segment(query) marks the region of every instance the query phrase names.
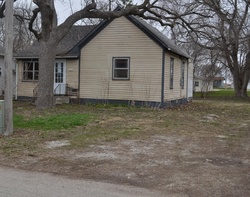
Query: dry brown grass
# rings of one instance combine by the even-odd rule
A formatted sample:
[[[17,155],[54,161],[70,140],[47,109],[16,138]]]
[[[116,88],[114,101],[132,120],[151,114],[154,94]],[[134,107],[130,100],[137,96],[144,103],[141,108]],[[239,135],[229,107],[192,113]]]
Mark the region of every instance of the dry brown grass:
[[[157,109],[125,107],[102,106],[66,105],[58,106],[54,109],[42,111],[36,109],[32,104],[15,102],[15,113],[21,115],[27,120],[33,117],[45,117],[49,115],[80,113],[90,114],[92,118],[86,126],[79,126],[69,129],[54,130],[50,131],[43,130],[21,129],[15,128],[14,135],[9,137],[0,137],[0,164],[24,169],[57,173],[72,177],[83,178],[135,185],[164,191],[173,192],[173,196],[185,196],[188,191],[190,196],[246,196],[250,193],[249,184],[250,158],[249,154],[250,126],[250,103],[246,101],[218,101],[200,100],[181,107],[163,110]],[[59,140],[68,140],[71,145],[55,148],[47,148],[45,143]]]

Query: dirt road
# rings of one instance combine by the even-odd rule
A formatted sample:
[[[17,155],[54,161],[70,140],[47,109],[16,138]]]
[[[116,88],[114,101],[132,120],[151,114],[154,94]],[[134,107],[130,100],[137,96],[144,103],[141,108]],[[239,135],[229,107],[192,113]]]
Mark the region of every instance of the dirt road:
[[[7,168],[0,168],[0,196],[5,197],[45,197],[110,197],[142,197],[161,196],[155,192],[144,189],[128,186],[123,186],[111,184],[94,182],[92,181],[78,180],[68,179],[64,177],[56,176],[49,174],[33,172],[29,172],[23,171]]]

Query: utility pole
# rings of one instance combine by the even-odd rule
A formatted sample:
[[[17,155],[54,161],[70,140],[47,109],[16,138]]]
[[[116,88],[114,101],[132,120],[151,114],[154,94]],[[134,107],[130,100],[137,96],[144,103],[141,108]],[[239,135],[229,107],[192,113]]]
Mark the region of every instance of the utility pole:
[[[5,100],[4,108],[5,116],[5,126],[4,135],[11,135],[13,132],[13,62],[13,11],[13,0],[6,0],[5,2],[6,6],[5,13],[5,56],[4,60],[5,68],[5,92],[4,96]]]

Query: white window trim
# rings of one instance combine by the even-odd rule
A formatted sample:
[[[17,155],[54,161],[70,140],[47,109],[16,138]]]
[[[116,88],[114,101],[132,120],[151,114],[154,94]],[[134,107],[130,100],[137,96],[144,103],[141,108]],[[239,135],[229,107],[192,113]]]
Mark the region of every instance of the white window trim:
[[[112,79],[115,80],[129,80],[130,78],[130,57],[113,57],[112,62]],[[126,69],[128,73],[128,76],[126,78],[116,77],[114,76],[115,72],[113,71],[118,70],[125,70],[125,68],[115,68],[115,60],[116,60],[118,59],[126,59],[128,62],[128,64]]]

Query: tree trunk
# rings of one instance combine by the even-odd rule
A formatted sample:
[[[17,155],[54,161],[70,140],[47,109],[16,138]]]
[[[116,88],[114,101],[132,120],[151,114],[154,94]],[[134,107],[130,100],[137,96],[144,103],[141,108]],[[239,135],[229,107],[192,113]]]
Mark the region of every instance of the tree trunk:
[[[48,42],[41,41],[40,46],[41,46],[40,50],[39,59],[39,70],[38,91],[38,97],[36,105],[38,109],[43,109],[50,108],[54,107],[54,65],[56,53],[56,45],[55,43],[51,41],[46,41]]]
[[[235,73],[231,73],[233,74],[234,86],[235,96],[239,98],[243,98],[248,97],[247,92],[247,84],[248,86],[249,77],[247,73],[245,71],[243,74],[243,77],[241,77],[237,74]]]

